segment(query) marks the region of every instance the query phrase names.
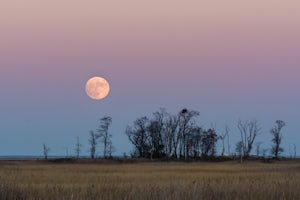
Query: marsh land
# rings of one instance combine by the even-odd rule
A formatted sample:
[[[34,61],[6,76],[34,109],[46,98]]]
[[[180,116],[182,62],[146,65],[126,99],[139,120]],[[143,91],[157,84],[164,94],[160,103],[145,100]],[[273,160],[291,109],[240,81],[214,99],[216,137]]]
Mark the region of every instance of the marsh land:
[[[61,162],[58,160],[49,161],[37,160],[2,160],[0,163],[0,199],[170,199],[174,200],[179,199],[300,199],[300,162],[295,160],[285,161],[278,161],[271,163],[263,163],[259,161],[248,161],[241,164],[235,161],[217,162],[137,162],[120,162],[116,161],[106,162],[81,161]]]

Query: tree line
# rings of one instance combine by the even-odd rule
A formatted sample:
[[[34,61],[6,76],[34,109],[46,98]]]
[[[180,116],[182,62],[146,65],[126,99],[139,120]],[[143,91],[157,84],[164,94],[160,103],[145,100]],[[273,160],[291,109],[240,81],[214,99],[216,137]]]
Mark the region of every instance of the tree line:
[[[190,159],[188,158],[197,159],[207,159],[215,157],[217,152],[216,148],[217,142],[221,142],[222,146],[221,156],[225,156],[225,143],[227,139],[227,145],[228,153],[230,154],[229,134],[230,130],[226,125],[224,132],[218,134],[214,127],[212,128],[205,129],[196,123],[196,119],[199,115],[199,111],[191,110],[185,108],[176,114],[169,114],[165,109],[161,109],[153,113],[151,119],[145,116],[137,119],[133,122],[133,125],[127,127],[125,132],[129,140],[134,147],[132,154],[133,157],[154,158],[161,158]],[[245,121],[239,120],[237,125],[240,135],[240,139],[236,146],[236,152],[239,156],[241,160],[249,158],[253,149],[254,143],[257,137],[261,132],[261,128],[259,124],[256,120]],[[271,153],[273,157],[278,159],[283,150],[281,146],[282,138],[282,128],[286,125],[284,121],[280,120],[276,120],[275,125],[270,131],[272,135],[272,142]]]
[[[198,125],[196,120],[200,113],[197,111],[184,108],[176,114],[170,114],[164,109],[159,109],[149,118],[145,116],[137,118],[131,126],[127,126],[125,133],[133,146],[132,157],[145,158],[161,158],[184,159],[208,159],[216,157],[217,149],[217,142],[221,142],[221,156],[225,156],[226,142],[228,155],[230,154],[230,143],[229,138],[230,129],[226,126],[223,132],[218,134],[214,127],[206,129]],[[90,158],[96,158],[96,154],[99,143],[103,144],[103,158],[111,158],[114,147],[112,143],[112,135],[109,131],[112,121],[112,117],[106,116],[100,119],[99,128],[95,131],[89,131],[89,140],[88,138]],[[253,149],[254,143],[261,130],[259,123],[255,120],[247,121],[238,120],[237,127],[240,134],[240,139],[235,146],[235,151],[241,160],[249,158]],[[281,153],[284,151],[281,145],[282,139],[282,130],[287,124],[282,120],[276,120],[274,127],[270,129],[272,140],[271,153],[274,158],[278,159]],[[79,158],[82,146],[77,136],[77,142],[75,146],[76,157]],[[43,152],[45,159],[47,159],[50,148],[43,144]],[[257,155],[259,155],[259,147],[261,143],[257,143]]]

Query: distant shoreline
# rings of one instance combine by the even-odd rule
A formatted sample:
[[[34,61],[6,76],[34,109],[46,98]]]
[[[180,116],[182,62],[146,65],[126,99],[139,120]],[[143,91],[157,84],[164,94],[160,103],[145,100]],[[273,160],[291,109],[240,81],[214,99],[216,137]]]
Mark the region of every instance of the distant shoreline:
[[[18,157],[0,156],[0,165],[21,164],[80,164],[127,164],[158,163],[188,163],[192,164],[201,163],[216,163],[214,164],[223,163],[229,163],[236,164],[240,163],[238,159],[223,159],[211,160],[189,159],[156,159],[134,158],[113,158],[109,159],[99,158],[92,159],[87,157],[78,158],[70,157],[52,157],[45,159],[40,156],[28,156]],[[270,158],[257,158],[253,157],[252,159],[245,160],[240,164],[245,163],[274,163],[272,164],[279,163],[296,163],[300,162],[300,158],[282,158],[278,160]]]

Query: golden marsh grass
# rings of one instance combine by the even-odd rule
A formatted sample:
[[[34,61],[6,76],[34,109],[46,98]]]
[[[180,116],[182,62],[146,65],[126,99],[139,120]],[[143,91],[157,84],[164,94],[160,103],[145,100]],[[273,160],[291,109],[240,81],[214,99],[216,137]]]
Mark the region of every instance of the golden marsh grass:
[[[269,164],[256,162],[248,162],[241,164],[234,162],[212,163],[205,163],[199,162],[191,163],[169,162],[122,164],[86,164],[81,164],[77,163],[67,164],[40,163],[30,162],[31,163],[0,164],[0,199],[173,199],[267,199],[300,199],[300,162],[281,162]]]

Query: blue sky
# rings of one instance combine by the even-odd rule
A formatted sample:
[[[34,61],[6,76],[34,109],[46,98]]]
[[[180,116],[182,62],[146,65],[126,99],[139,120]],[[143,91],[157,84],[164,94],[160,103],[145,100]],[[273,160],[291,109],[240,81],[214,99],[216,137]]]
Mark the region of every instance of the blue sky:
[[[261,124],[262,132],[256,140],[263,142],[262,148],[270,148],[271,142],[270,130],[278,119],[284,120],[287,125],[284,129],[283,146],[287,155],[292,144],[300,146],[299,125],[300,99],[299,82],[300,62],[300,20],[299,2],[289,0],[284,2],[264,1],[241,2],[233,0],[222,2],[201,1],[175,2],[171,4],[166,0],[149,2],[130,0],[125,5],[109,1],[71,3],[67,0],[38,2],[34,0],[3,2],[0,9],[0,24],[1,28],[0,41],[0,155],[41,155],[43,142],[51,148],[50,155],[65,155],[68,148],[69,154],[73,154],[77,135],[83,145],[83,154],[88,155],[88,132],[98,128],[100,118],[109,114],[113,120],[111,131],[117,155],[128,154],[132,148],[124,132],[127,125],[131,125],[136,118],[146,115],[150,117],[152,113],[162,107],[175,114],[185,107],[199,111],[198,123],[207,129],[213,124],[219,133],[227,124],[230,128],[232,150],[240,137],[236,126],[238,119],[247,120],[257,119]],[[86,81],[92,76],[104,76],[110,83],[111,93],[103,101],[95,101],[87,97],[84,90]]]

